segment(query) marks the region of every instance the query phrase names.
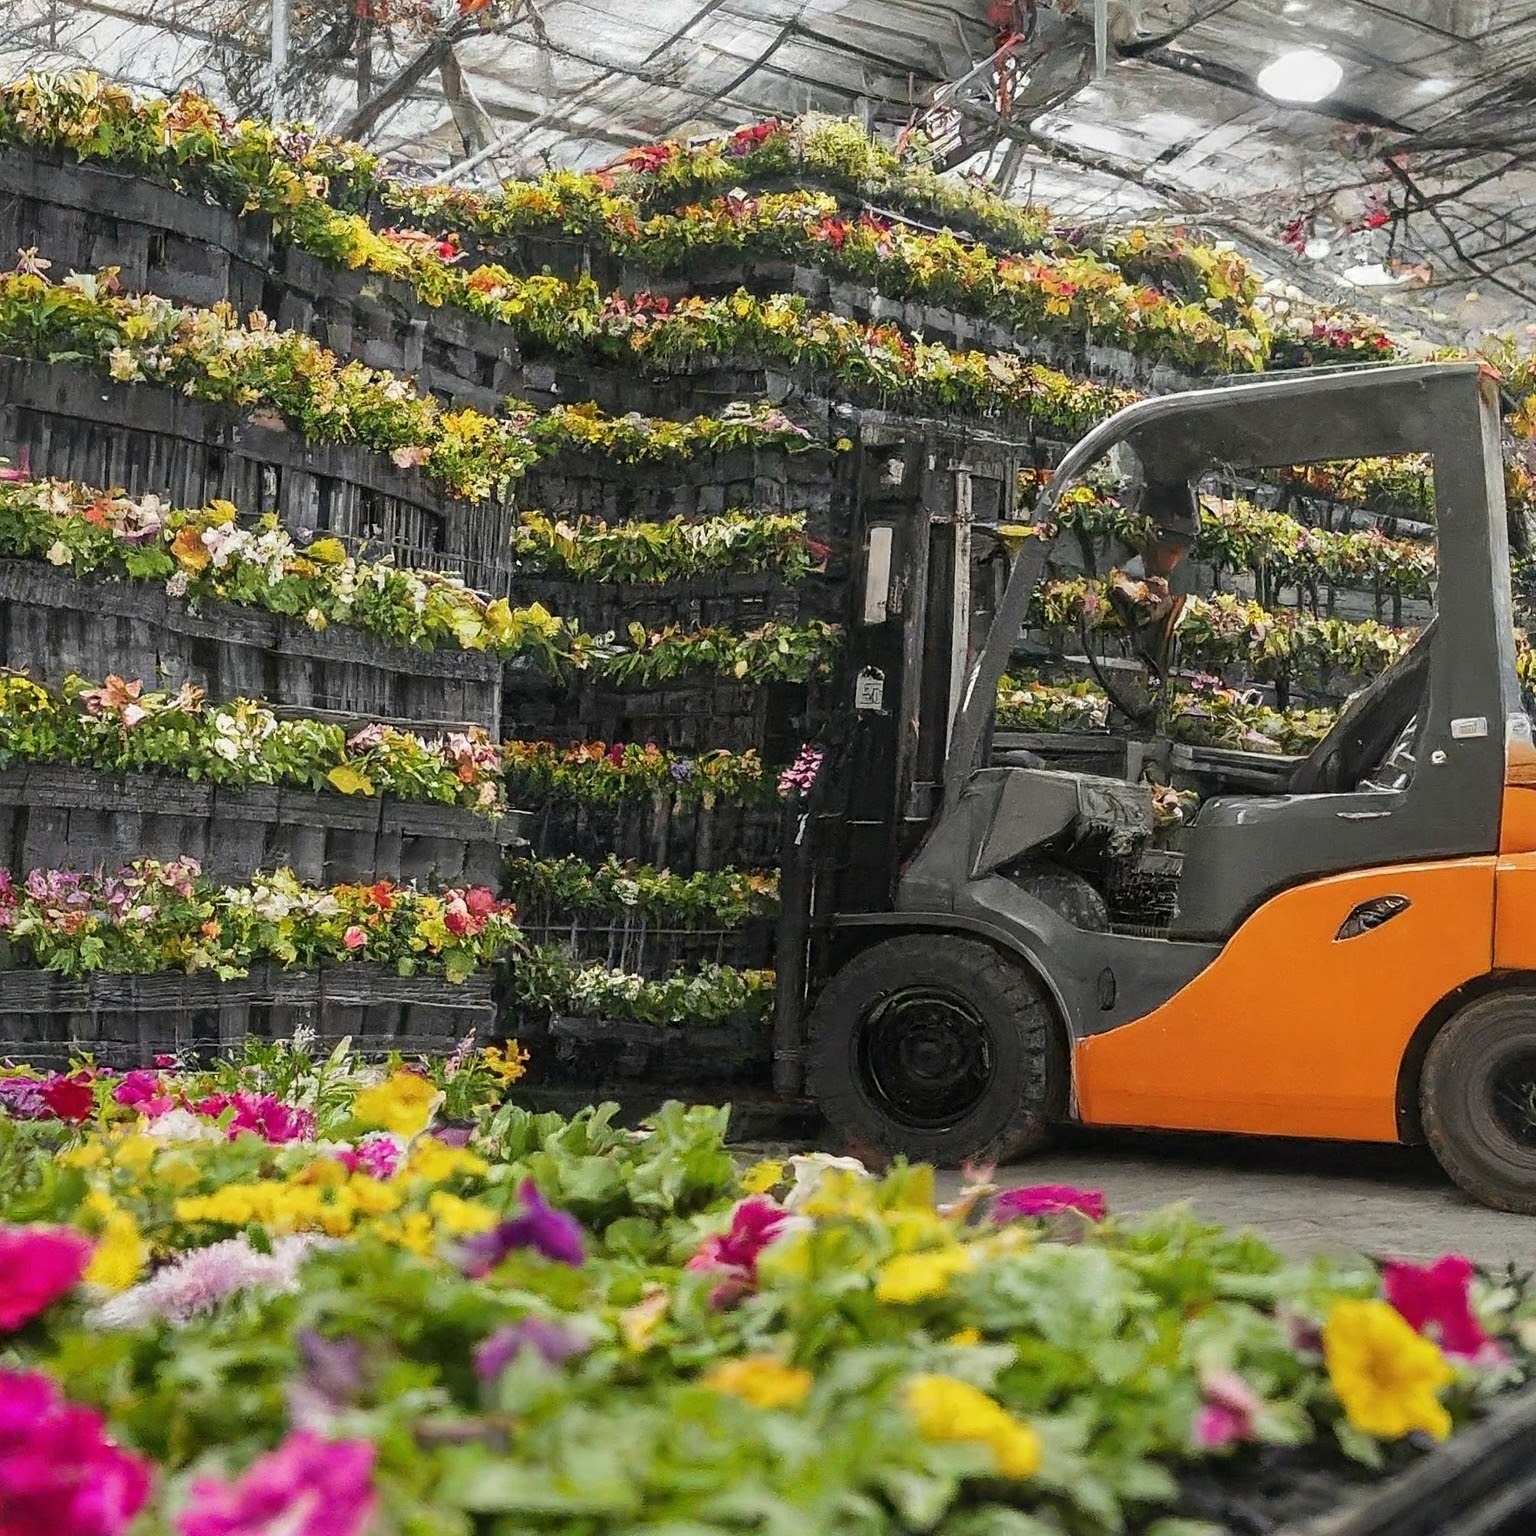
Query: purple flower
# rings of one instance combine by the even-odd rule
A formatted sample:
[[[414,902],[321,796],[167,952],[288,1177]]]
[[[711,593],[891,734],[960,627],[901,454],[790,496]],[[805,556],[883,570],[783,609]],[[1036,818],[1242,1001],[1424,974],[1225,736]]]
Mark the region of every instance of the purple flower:
[[[438,1127],[432,1133],[433,1137],[449,1148],[460,1150],[467,1148],[472,1138],[473,1132],[469,1127]]]
[[[43,1096],[44,1083],[34,1078],[23,1076],[0,1077],[0,1111],[17,1120],[31,1120],[49,1117],[52,1113]]]
[[[484,1381],[494,1381],[526,1348],[536,1353],[550,1366],[558,1366],[571,1357],[585,1352],[588,1346],[585,1341],[559,1323],[535,1316],[529,1316],[516,1323],[499,1328],[479,1345],[474,1356],[475,1372]]]
[[[692,758],[678,758],[672,762],[669,768],[669,774],[673,780],[683,783],[690,782],[695,776],[696,766]]]
[[[302,1370],[290,1386],[288,1396],[289,1416],[296,1428],[323,1430],[335,1415],[357,1403],[361,1397],[366,1379],[364,1345],[354,1337],[331,1341],[313,1329],[302,1329],[297,1334]]]
[[[492,1231],[470,1238],[462,1247],[462,1268],[473,1278],[484,1277],[497,1267],[509,1254],[518,1249],[531,1248],[550,1261],[579,1267],[584,1261],[583,1229],[572,1217],[551,1207],[544,1201],[533,1179],[525,1179],[518,1193],[525,1214],[500,1224]]]

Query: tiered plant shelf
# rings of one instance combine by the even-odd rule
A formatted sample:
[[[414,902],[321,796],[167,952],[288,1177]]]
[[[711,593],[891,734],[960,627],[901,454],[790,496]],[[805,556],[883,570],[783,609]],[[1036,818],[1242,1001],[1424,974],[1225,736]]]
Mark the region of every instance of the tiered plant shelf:
[[[1262,366],[1273,348],[1254,276],[1238,258],[1166,229],[1092,238],[906,166],[841,125],[767,126],[708,149],[639,151],[611,175],[553,174],[485,198],[394,182],[362,152],[224,122],[197,101],[155,106],[57,83],[0,95],[0,236],[53,266],[8,281],[6,451],[36,474],[92,479],[195,507],[223,497],[248,529],[270,513],[295,541],[277,562],[287,574],[324,542],[406,566],[460,572],[483,593],[436,634],[409,642],[291,603],[274,611],[213,586],[170,597],[162,581],[92,580],[69,549],[5,563],[7,658],[48,682],[125,672],[260,699],[320,721],[479,728],[508,743],[501,771],[539,857],[625,858],[687,874],[772,868],[782,833],[778,775],[830,715],[859,445],[947,433],[1009,465],[995,515],[1017,525],[1013,468],[1039,470],[1134,393]],[[1256,733],[1284,747],[1316,733],[1328,702],[1400,651],[1427,582],[1422,496],[1313,484],[1238,488],[1195,557],[1213,594],[1192,604],[1184,661],[1271,689],[1276,709],[1196,690],[1189,731]],[[738,926],[637,917],[613,890],[603,905],[537,909],[501,1010],[504,1023],[536,1038],[534,1083],[750,1087],[766,1083],[764,918]],[[153,805],[154,783],[123,775],[94,807],[83,770],[36,762],[8,771],[13,859],[69,839],[199,850],[232,866],[283,854],[309,878],[364,872],[480,879],[496,844],[465,836],[473,810],[338,797],[305,785],[185,784]],[[1117,644],[1095,590],[1129,548],[1124,513],[1110,504],[1074,508],[1081,559],[1065,559],[1036,619],[1047,658],[1067,662],[1086,613],[1102,646]],[[1102,730],[1108,703],[1088,683],[1019,677],[1005,689],[1004,725]],[[1272,344],[1311,356],[1390,355],[1378,334],[1323,325]],[[741,518],[791,519],[783,554],[697,552]],[[104,279],[59,286],[68,270],[118,267],[119,297]],[[1310,612],[1278,620],[1285,598]]]

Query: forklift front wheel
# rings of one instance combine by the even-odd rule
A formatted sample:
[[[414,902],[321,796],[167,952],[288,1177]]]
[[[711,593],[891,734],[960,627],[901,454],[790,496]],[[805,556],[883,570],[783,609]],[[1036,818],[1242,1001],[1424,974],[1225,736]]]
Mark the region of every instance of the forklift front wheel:
[[[1467,1005],[1448,1022],[1433,1041],[1425,1060],[1420,1087],[1420,1112],[1426,1139],[1442,1167],[1460,1188],[1487,1207],[1526,1214],[1536,1214],[1536,990],[1513,990],[1491,994]]]
[[[908,934],[861,951],[832,977],[815,1004],[809,1023],[808,1087],[831,1125],[853,1141],[949,1167],[969,1159],[1002,1164],[1038,1147],[1065,1109],[1069,1070],[1052,1005],[1041,983],[1023,964],[1009,959],[988,944],[947,934]]]

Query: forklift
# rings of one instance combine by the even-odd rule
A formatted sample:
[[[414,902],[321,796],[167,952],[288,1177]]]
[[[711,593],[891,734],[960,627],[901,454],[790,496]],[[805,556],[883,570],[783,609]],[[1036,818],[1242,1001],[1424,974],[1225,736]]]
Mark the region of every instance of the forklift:
[[[1536,752],[1517,674],[1496,378],[1480,363],[1445,363],[1310,369],[1141,401],[1098,426],[1066,453],[1034,512],[1040,528],[1000,562],[978,553],[994,535],[966,473],[936,513],[932,485],[947,467],[930,442],[866,436],[859,449],[845,695],[815,788],[793,809],[783,871],[773,1069],[778,1093],[810,1096],[848,1141],[943,1165],[1011,1162],[1041,1145],[1056,1123],[1384,1143],[1426,1141],[1450,1177],[1478,1202],[1536,1214]],[[1156,733],[1131,743],[1120,775],[1050,770],[994,733],[995,695],[1049,561],[1054,503],[1106,460],[1128,470],[1136,508],[1151,524],[1143,575],[1171,584],[1199,526],[1202,484],[1306,463],[1426,453],[1432,461],[1439,563],[1434,616],[1406,655],[1349,701],[1320,745],[1204,800],[1171,849],[1155,836],[1152,790],[1189,767],[1189,748]],[[1165,667],[1177,637],[1165,602],[1137,643]]]

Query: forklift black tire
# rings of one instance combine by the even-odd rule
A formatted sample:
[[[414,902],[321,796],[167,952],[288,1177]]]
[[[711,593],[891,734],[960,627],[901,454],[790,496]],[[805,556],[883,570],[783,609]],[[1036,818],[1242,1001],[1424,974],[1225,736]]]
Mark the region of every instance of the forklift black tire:
[[[1425,1136],[1441,1167],[1462,1190],[1487,1208],[1536,1215],[1536,989],[1497,992],[1468,1004],[1443,1027],[1427,1052],[1420,1084],[1420,1113]]]
[[[1052,1003],[1035,974],[986,943],[947,934],[908,934],[864,949],[830,979],[809,1017],[808,1088],[833,1128],[854,1143],[953,1168],[966,1160],[1002,1164],[1040,1146],[1065,1109],[1068,1086],[1067,1058]]]

